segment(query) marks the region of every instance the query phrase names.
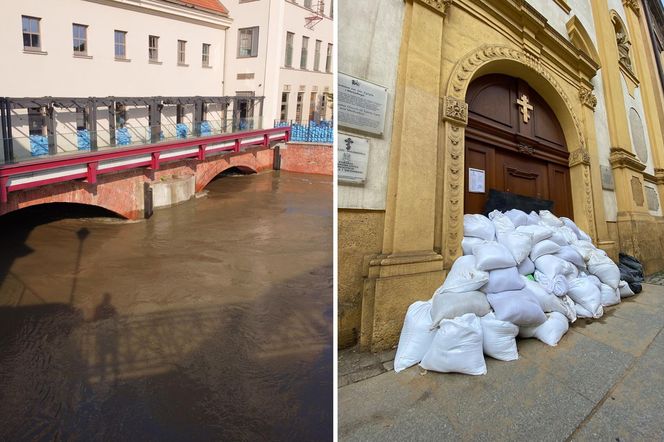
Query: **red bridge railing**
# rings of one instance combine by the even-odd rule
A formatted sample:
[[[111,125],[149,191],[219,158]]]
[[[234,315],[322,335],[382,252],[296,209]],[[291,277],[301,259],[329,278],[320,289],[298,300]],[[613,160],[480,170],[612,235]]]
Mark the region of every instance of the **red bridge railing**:
[[[291,130],[290,126],[188,139],[181,139],[140,146],[113,148],[107,150],[48,157],[12,164],[0,165],[0,202],[7,203],[9,192],[60,182],[82,179],[90,183],[96,183],[98,175],[123,170],[147,167],[157,170],[162,163],[189,158],[205,160],[207,156],[226,152],[233,153],[249,147],[269,147],[272,142],[289,141]]]

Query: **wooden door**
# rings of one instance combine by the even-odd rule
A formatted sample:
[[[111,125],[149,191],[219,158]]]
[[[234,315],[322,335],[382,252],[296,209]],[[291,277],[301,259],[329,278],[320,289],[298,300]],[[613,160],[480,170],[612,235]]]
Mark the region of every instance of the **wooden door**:
[[[503,75],[491,75],[475,80],[469,88],[467,98],[469,105],[469,124],[466,132],[465,155],[465,174],[464,213],[483,213],[489,190],[494,189],[524,196],[554,201],[553,211],[558,216],[572,217],[571,188],[569,178],[568,155],[562,130],[553,112],[543,99],[523,81]],[[484,192],[469,188],[470,168],[484,173]],[[529,114],[529,121],[525,122],[516,102],[523,95],[527,96],[533,107]]]

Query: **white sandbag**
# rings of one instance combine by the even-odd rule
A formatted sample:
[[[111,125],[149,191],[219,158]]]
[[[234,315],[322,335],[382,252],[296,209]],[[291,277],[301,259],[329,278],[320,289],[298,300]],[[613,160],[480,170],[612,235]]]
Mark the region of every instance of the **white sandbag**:
[[[464,237],[462,240],[462,246],[463,254],[466,255],[472,255],[472,248],[477,245],[485,244],[487,241],[481,238],[471,237]]]
[[[495,313],[497,319],[510,322],[518,326],[539,325],[545,321],[546,317],[536,297],[526,287],[517,291],[509,291],[497,293],[491,293],[486,296]]]
[[[517,268],[518,272],[522,275],[527,275],[531,274],[535,271],[535,267],[533,262],[532,261],[529,257],[526,257]]]
[[[436,293],[443,292],[465,292],[477,290],[485,284],[489,277],[488,272],[476,269],[476,258],[472,255],[458,257],[454,262],[451,269],[442,285],[436,291]]]
[[[490,270],[502,268],[512,267],[516,266],[516,262],[508,249],[504,246],[496,242],[486,242],[488,243],[473,247],[473,254],[476,260],[475,264],[478,270]]]
[[[571,245],[583,258],[587,263],[591,253],[597,250],[597,249],[590,241],[580,240],[575,242],[574,241]]]
[[[556,346],[562,337],[569,329],[569,324],[567,318],[562,314],[558,312],[552,312],[547,314],[547,320],[542,324],[536,327],[528,327],[520,328],[519,332],[519,336],[524,337],[534,337],[550,346]]]
[[[483,352],[487,355],[499,360],[510,361],[518,359],[518,352],[515,338],[519,331],[519,327],[509,322],[497,320],[492,312],[480,318],[481,322],[483,339]]]
[[[626,281],[622,280],[619,283],[619,288],[618,288],[620,295],[621,298],[630,297],[630,296],[634,296],[635,294],[631,289]]]
[[[497,241],[505,246],[510,252],[518,265],[526,258],[529,256],[533,243],[533,237],[531,233],[513,231],[505,234],[501,234],[497,236]]]
[[[615,289],[617,288],[620,280],[620,270],[614,262],[604,254],[597,251],[591,253],[587,263],[589,273],[590,273],[598,277],[602,283],[606,284]]]
[[[540,219],[538,212],[532,211],[528,214],[529,220],[529,225],[539,225]]]
[[[560,246],[554,242],[549,240],[543,240],[533,245],[530,255],[530,259],[534,261],[541,256],[548,254],[555,254],[560,250]]]
[[[552,230],[544,226],[538,225],[524,225],[516,228],[517,232],[525,233],[529,233],[533,235],[533,244],[535,244],[551,237],[552,233]]]
[[[559,228],[555,228],[557,229],[552,229],[552,234],[549,240],[557,244],[562,247],[568,245],[570,245],[569,244],[565,237],[559,230]]]
[[[432,306],[431,311],[432,327],[437,327],[442,319],[452,319],[468,313],[472,313],[478,316],[483,316],[490,312],[491,308],[486,298],[485,294],[479,291],[472,291],[463,293],[449,292],[436,293],[431,300]]]
[[[542,309],[545,313],[554,312],[558,312],[564,315],[571,320],[577,319],[574,313],[573,303],[571,308],[564,300],[548,292],[536,282],[522,276],[525,285],[538,300]]]
[[[579,234],[578,236],[580,240],[589,241],[589,242],[593,240],[592,239],[587,233],[582,230],[579,230]]]
[[[580,230],[576,224],[570,219],[566,217],[560,217],[559,219],[562,221],[565,226],[572,230],[576,237],[580,240],[579,235]]]
[[[575,279],[578,278],[579,273],[580,273],[577,267],[572,264],[567,262],[569,266],[570,272],[569,272],[564,275],[568,282],[570,282]]]
[[[579,239],[573,230],[567,226],[563,226],[558,229],[561,234],[565,239],[568,245]]]
[[[480,289],[485,293],[493,293],[507,291],[518,290],[522,289],[525,285],[515,266],[503,269],[497,269],[489,271],[489,280],[487,284]]]
[[[561,297],[566,295],[568,290],[569,285],[567,279],[562,275],[556,275],[551,278],[539,271],[537,269],[534,273],[534,278],[547,292],[551,293],[556,296]]]
[[[487,373],[483,350],[482,326],[479,318],[473,314],[467,314],[454,319],[446,319],[441,322],[429,349],[420,362],[420,366],[425,369],[441,372],[456,372],[474,375],[483,375]]]
[[[598,319],[602,317],[603,315],[603,306],[602,308],[601,304],[599,308],[594,314],[590,312],[581,305],[575,303],[575,307],[576,313],[578,318],[589,318]]]
[[[581,269],[585,269],[586,265],[583,256],[574,248],[568,245],[560,248],[560,250],[553,255],[573,264]]]
[[[435,330],[432,330],[431,311],[432,306],[431,302],[427,302],[417,301],[409,306],[401,333],[394,362],[394,368],[395,372],[399,372],[420,362],[423,357],[430,347],[435,335]]]
[[[599,289],[601,289],[602,282],[594,275],[587,275],[585,274],[581,275],[579,276],[586,277],[591,281],[592,281],[595,286]]]
[[[576,304],[580,304],[585,309],[594,317],[602,306],[601,301],[601,291],[587,278],[578,278],[570,282],[567,294]]]
[[[490,241],[495,239],[495,234],[494,225],[491,220],[484,216],[479,214],[466,214],[464,217],[464,236],[480,238],[485,240]]]
[[[573,273],[576,268],[573,264],[553,255],[544,255],[534,260],[535,268],[542,273],[544,273],[551,280],[556,274],[565,275]],[[578,269],[576,273],[578,274]]]
[[[505,215],[498,210],[494,210],[489,214],[489,218],[493,222],[495,230],[496,236],[497,237],[500,235],[508,233],[514,231],[515,227],[511,220]]]
[[[512,222],[515,227],[524,226],[529,223],[529,219],[528,215],[524,212],[520,210],[516,209],[512,209],[505,212],[505,216],[507,216]]]
[[[565,309],[564,313],[570,323],[575,322],[577,318],[575,306],[577,305],[574,302],[569,296],[565,295],[565,296],[559,298],[563,304]]]
[[[614,305],[620,303],[620,292],[618,288],[615,289],[607,285],[602,283],[600,289],[601,299],[601,303],[603,307]]]
[[[547,210],[540,210],[539,212],[540,220],[540,224],[556,228],[561,227],[565,224],[560,219]]]

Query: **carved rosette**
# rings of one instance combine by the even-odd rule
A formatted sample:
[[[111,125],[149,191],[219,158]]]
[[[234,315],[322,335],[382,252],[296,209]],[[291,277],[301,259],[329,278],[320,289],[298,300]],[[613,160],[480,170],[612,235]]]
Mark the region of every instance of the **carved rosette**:
[[[519,152],[530,156],[534,155],[534,147],[531,146],[526,144],[521,143],[519,144],[518,144],[517,148]]]
[[[597,98],[591,90],[582,87],[579,91],[579,97],[582,104],[590,108],[594,111],[597,104]]]
[[[590,166],[590,156],[588,150],[584,148],[579,148],[574,151],[570,152],[569,161],[569,168],[573,167],[579,164]]]
[[[449,7],[452,3],[452,0],[417,0],[421,3],[426,5],[435,10],[444,16],[446,15]]]
[[[464,56],[456,65],[451,77],[448,90],[451,95],[459,100],[463,100],[468,86],[475,72],[484,65],[493,61],[509,59],[519,63],[533,70],[545,79],[556,91],[563,100],[572,118],[578,137],[578,142],[582,148],[586,146],[580,121],[573,110],[575,106],[554,76],[538,57],[515,48],[499,45],[483,45],[483,46]]]
[[[636,14],[637,16],[640,15],[640,7],[637,0],[622,0],[623,6],[631,8]]]
[[[447,125],[448,131],[445,164],[447,179],[446,178],[447,187],[445,190],[445,204],[444,211],[446,218],[444,222],[446,234],[446,246],[445,267],[449,268],[457,256],[463,233],[463,192],[464,186],[463,179],[464,175],[463,171],[464,163],[463,152],[464,126],[451,122]]]
[[[443,119],[445,119],[455,123],[459,123],[466,126],[468,121],[468,105],[465,101],[449,96],[444,96],[444,110]]]

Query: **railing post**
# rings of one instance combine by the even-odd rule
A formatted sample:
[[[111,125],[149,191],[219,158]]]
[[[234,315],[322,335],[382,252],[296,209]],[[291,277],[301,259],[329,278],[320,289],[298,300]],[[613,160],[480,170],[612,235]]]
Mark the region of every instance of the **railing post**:
[[[95,98],[91,98],[88,102],[89,135],[90,139],[90,151],[96,151],[98,147],[97,136],[97,106]]]
[[[57,153],[57,142],[56,127],[55,112],[54,107],[51,102],[46,108],[46,115],[47,135],[49,155],[53,155]]]
[[[234,152],[236,152],[236,153],[240,151],[240,139],[239,137],[235,139]]]
[[[289,142],[291,137],[291,134],[292,126],[288,126],[286,129],[285,136],[285,142]]]
[[[8,201],[8,191],[7,186],[9,177],[0,177],[0,202],[5,203],[9,202]]]
[[[98,162],[87,163],[87,176],[86,181],[91,184],[96,184],[97,180],[97,174]]]
[[[263,135],[264,140],[263,141],[263,147],[265,148],[269,147],[269,133],[268,135],[267,133]]]
[[[205,153],[207,146],[206,144],[202,144],[204,145],[200,145],[198,149],[198,160],[203,161],[205,160]]]
[[[154,170],[158,170],[159,168],[159,162],[160,152],[154,152],[152,153],[151,164],[151,169]]]
[[[115,101],[111,101],[110,105],[108,107],[109,129],[109,141],[111,146],[116,146],[116,120],[115,105]]]

